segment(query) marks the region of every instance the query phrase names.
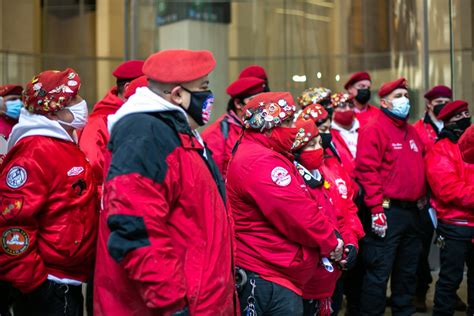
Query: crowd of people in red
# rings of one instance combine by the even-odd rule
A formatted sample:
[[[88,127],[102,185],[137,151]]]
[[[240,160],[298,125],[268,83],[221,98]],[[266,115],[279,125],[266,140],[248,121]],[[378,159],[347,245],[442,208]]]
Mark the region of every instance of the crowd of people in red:
[[[404,77],[382,84],[378,90],[379,106],[372,105],[372,79],[366,71],[353,74],[344,85],[345,92],[334,93],[325,87],[306,88],[295,100],[289,92],[270,92],[268,75],[262,67],[251,64],[226,89],[229,99],[226,112],[201,132],[197,130],[209,122],[214,101],[209,76],[217,63],[210,51],[162,50],[145,59],[122,62],[113,73],[116,83],[88,114],[88,103],[80,96],[81,77],[72,69],[43,71],[23,86],[10,84],[0,87],[0,154],[0,315],[84,315],[83,285],[87,285],[86,306],[88,315],[315,315],[324,316],[337,315],[346,296],[346,315],[383,315],[387,304],[387,285],[390,277],[392,315],[409,315],[426,310],[426,294],[432,281],[428,256],[434,233],[440,250],[440,272],[435,289],[433,315],[452,315],[455,309],[467,309],[468,316],[474,313],[474,133],[467,102],[453,99],[451,88],[439,84],[425,93],[426,111],[421,119],[410,125],[410,89]],[[464,307],[456,293],[463,279],[465,263],[468,268],[468,303]]]

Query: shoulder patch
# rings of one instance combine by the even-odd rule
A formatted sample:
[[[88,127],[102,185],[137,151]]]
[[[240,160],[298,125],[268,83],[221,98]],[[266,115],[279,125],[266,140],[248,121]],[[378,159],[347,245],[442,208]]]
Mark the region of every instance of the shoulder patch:
[[[85,169],[81,166],[77,166],[72,168],[67,172],[68,177],[69,176],[75,176],[81,174],[84,170]]]
[[[4,221],[8,221],[12,219],[18,215],[21,211],[24,203],[24,198],[22,197],[16,197],[2,196],[0,199],[0,218],[4,220]]]
[[[11,167],[7,174],[6,180],[6,184],[11,188],[15,189],[19,188],[25,184],[28,178],[26,170],[22,167],[18,166],[14,166],[12,167]]]
[[[274,168],[271,172],[271,177],[273,182],[280,186],[288,186],[291,182],[291,176],[288,171],[283,167],[278,166]]]
[[[11,228],[4,231],[2,235],[2,247],[5,252],[10,255],[16,256],[21,254],[27,250],[29,246],[30,239],[28,234],[23,229],[17,228]]]

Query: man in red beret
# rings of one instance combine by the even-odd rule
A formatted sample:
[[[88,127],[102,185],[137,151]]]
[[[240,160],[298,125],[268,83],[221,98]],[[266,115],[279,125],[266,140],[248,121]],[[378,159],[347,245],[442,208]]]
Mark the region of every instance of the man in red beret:
[[[115,114],[110,116],[108,126],[111,133],[109,148],[112,154],[112,159],[104,189],[104,209],[101,214],[95,275],[94,291],[95,313],[99,315],[204,315],[209,314],[234,315],[236,311],[236,300],[234,278],[232,217],[227,207],[224,183],[210,152],[205,146],[196,128],[205,124],[209,118],[214,99],[209,87],[208,75],[215,67],[216,63],[211,51],[163,50],[148,57],[143,67],[144,74],[148,79],[148,86],[139,88]]]
[[[474,164],[474,126],[471,125],[461,137],[459,140],[458,144],[464,161],[471,164]]]
[[[115,113],[123,104],[125,99],[124,94],[126,89],[132,80],[143,75],[142,68],[144,62],[141,60],[130,60],[124,62],[117,67],[112,74],[116,77],[116,85],[109,90],[103,99],[96,103],[86,125],[79,135],[79,145],[81,149],[86,155],[92,166],[94,174],[99,190],[100,196],[102,191],[102,185],[104,181],[104,156],[107,151],[107,144],[110,138],[107,128],[107,116]]]
[[[202,136],[207,146],[211,151],[216,164],[225,181],[228,163],[232,156],[232,150],[239,137],[242,130],[243,124],[241,119],[243,107],[256,95],[263,92],[265,88],[265,84],[264,80],[254,77],[246,77],[236,80],[227,87],[227,94],[232,98],[228,101],[227,112],[217,119],[216,121],[203,131]]]
[[[18,121],[20,111],[23,106],[23,104],[21,100],[21,96],[23,89],[21,85],[7,84],[9,85],[0,86],[0,136],[6,138],[7,140],[13,127]]]
[[[298,134],[297,128],[291,127],[296,109],[295,102],[289,92],[272,92],[259,94],[249,101],[243,109],[245,130],[232,159],[229,164],[227,176],[227,188],[234,217],[237,246],[236,264],[243,281],[238,285],[241,311],[248,314],[265,315],[303,315],[303,304],[301,296],[305,283],[309,281],[320,256],[340,261],[344,242],[335,227],[319,209],[320,205],[310,197],[303,179],[292,162],[291,150]]]
[[[264,68],[258,65],[250,65],[242,70],[239,75],[238,79],[249,77],[255,77],[264,80],[265,83],[264,92],[269,92],[270,90],[269,86],[268,77]]]
[[[83,127],[87,119],[87,104],[78,94],[81,82],[77,73],[68,67],[63,71],[45,71],[34,77],[26,86],[23,96],[25,107],[21,111],[19,123],[14,126],[8,142],[9,148],[0,172],[0,237],[0,280],[9,282],[22,293],[14,303],[14,315],[83,315],[82,285],[92,273],[98,220],[98,201],[91,168],[85,156],[77,146],[75,130]]]
[[[427,179],[431,189],[431,205],[436,211],[438,222],[437,229],[438,243],[441,247],[440,252],[440,271],[435,293],[433,315],[453,315],[457,302],[456,291],[459,287],[464,275],[464,265],[467,264],[468,270],[467,275],[471,276],[474,270],[474,246],[472,242],[474,238],[474,165],[463,161],[461,152],[457,143],[459,139],[471,125],[471,116],[469,112],[467,101],[456,100],[445,105],[438,115],[438,119],[444,121],[444,127],[439,136],[439,140],[435,143],[425,157]],[[467,315],[472,315],[474,311],[474,280],[468,276],[468,306]]]
[[[410,106],[406,80],[401,78],[382,85],[379,91],[381,110],[377,120],[373,120],[360,130],[355,163],[355,177],[365,191],[364,201],[369,212],[366,221],[367,235],[363,242],[365,271],[361,296],[361,315],[383,315],[385,307],[387,281],[391,275],[392,305],[392,313],[399,315],[410,315],[416,312],[412,302],[415,292],[416,272],[421,244],[418,232],[419,226],[419,213],[426,205],[426,195],[423,155],[423,145],[414,128],[407,123]]]
[[[371,96],[371,79],[370,75],[366,72],[357,72],[351,75],[351,76],[345,84],[344,87],[347,91],[353,98],[353,102],[355,106],[354,110],[356,117],[359,122],[361,127],[365,126],[372,118],[376,117],[379,113],[379,109],[369,103]]]

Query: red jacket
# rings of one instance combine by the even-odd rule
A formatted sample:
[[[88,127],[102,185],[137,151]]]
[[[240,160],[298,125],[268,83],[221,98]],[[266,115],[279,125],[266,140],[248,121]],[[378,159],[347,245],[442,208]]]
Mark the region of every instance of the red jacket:
[[[341,160],[341,163],[345,170],[350,176],[353,180],[355,178],[354,171],[355,163],[355,159],[352,154],[344,139],[338,130],[331,128],[332,139],[334,144],[337,150],[338,155]]]
[[[299,294],[310,277],[315,266],[319,260],[319,254],[329,257],[330,252],[338,245],[334,232],[335,228],[324,214],[319,211],[319,206],[311,197],[302,178],[291,161],[269,148],[269,139],[263,134],[252,131],[246,131],[229,165],[227,183],[228,193],[234,216],[237,245],[236,265],[258,273],[263,278],[288,288]]]
[[[383,111],[379,116],[361,129],[359,133],[355,171],[356,178],[365,190],[365,203],[371,210],[373,214],[383,212],[382,204],[384,198],[394,199],[406,201],[416,201],[425,195],[426,189],[423,156],[423,146],[414,128],[405,122],[391,117]]]
[[[0,212],[0,236],[2,236],[2,246],[0,250],[0,279],[11,283],[22,292],[30,292],[41,284],[50,274],[56,277],[85,281],[92,271],[97,231],[98,207],[96,188],[93,182],[92,170],[84,155],[75,143],[55,138],[42,136],[29,136],[21,139],[13,146],[6,156],[0,172],[1,207]]]
[[[226,176],[228,164],[232,156],[232,150],[239,137],[242,130],[242,123],[235,113],[231,111],[219,117],[216,121],[203,131],[202,135],[207,147],[211,150],[214,160],[225,180]]]
[[[474,165],[466,163],[462,159],[458,145],[447,138],[443,138],[434,144],[432,148],[425,156],[427,179],[432,190],[431,203],[432,207],[437,211],[437,217],[443,222],[448,224],[474,226]]]
[[[183,111],[144,87],[132,96],[116,114],[109,145],[112,151],[112,160],[104,190],[104,209],[101,216],[94,285],[95,315],[127,316],[132,315],[169,315],[188,306],[190,315],[234,315],[236,309],[233,258],[233,241],[232,220],[225,203],[225,187],[208,150],[204,158],[203,149],[196,137],[192,134]],[[140,113],[145,106],[148,112]]]
[[[437,133],[430,122],[427,118],[427,113],[424,118],[418,120],[418,121],[413,124],[413,126],[417,132],[424,146],[425,152],[429,151],[434,144],[438,137]]]
[[[2,135],[6,138],[4,139],[8,139],[12,129],[14,125],[18,123],[18,121],[4,115],[0,115],[0,135]]]
[[[366,110],[362,112],[360,112],[356,110],[355,113],[356,117],[359,122],[361,127],[363,127],[366,125],[380,114],[380,109],[375,106],[368,104]]]
[[[89,117],[86,125],[80,134],[79,141],[79,145],[81,149],[85,154],[92,166],[95,178],[97,181],[99,188],[104,183],[104,156],[107,151],[107,145],[110,136],[107,127],[107,116],[115,113],[122,105],[124,101],[117,96],[117,88],[113,87],[102,100],[97,103]]]

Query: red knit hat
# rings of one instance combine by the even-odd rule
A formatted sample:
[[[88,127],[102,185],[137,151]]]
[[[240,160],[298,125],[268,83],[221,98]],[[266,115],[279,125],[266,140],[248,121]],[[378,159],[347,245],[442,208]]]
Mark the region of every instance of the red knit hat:
[[[406,79],[402,77],[396,80],[384,83],[380,88],[378,93],[379,97],[383,98],[384,97],[388,95],[395,90],[400,88],[407,89],[408,89],[408,84]]]
[[[315,123],[311,120],[305,119],[299,117],[295,122],[295,126],[298,131],[294,141],[292,150],[295,151],[300,149],[307,145],[311,140],[319,134],[319,130]]]
[[[0,96],[5,97],[3,96],[12,95],[21,95],[23,90],[22,86],[13,84],[6,84],[8,85],[0,86]]]
[[[321,104],[312,104],[303,109],[303,110],[299,115],[297,119],[298,120],[312,120],[316,125],[316,123],[325,121],[328,117],[328,113]]]
[[[459,149],[460,149],[463,160],[468,163],[473,164],[474,164],[474,125],[473,125],[467,129],[460,138],[458,142]]]
[[[432,101],[432,100],[438,98],[442,98],[440,97],[451,99],[452,97],[452,91],[449,87],[442,85],[437,85],[432,88],[427,92],[426,92],[424,96],[427,100]]]
[[[148,81],[146,77],[147,76],[141,76],[131,81],[129,85],[127,87],[124,94],[124,98],[127,99],[132,95],[135,94],[137,88],[141,87],[145,87],[148,85]]]
[[[259,78],[263,80],[267,80],[268,78],[266,72],[264,68],[258,65],[250,65],[242,70],[239,75],[239,78],[252,77],[254,77]]]
[[[57,111],[63,109],[70,100],[77,95],[80,88],[81,82],[79,75],[72,68],[67,68],[63,71],[51,70],[45,71],[36,76],[29,82],[27,84],[23,93],[23,101],[26,108],[29,112],[41,114],[45,114]]]
[[[228,86],[227,91],[226,89],[227,94],[231,96],[231,98],[235,98],[239,96],[249,96],[257,94],[263,92],[264,88],[265,88],[265,84],[264,80],[254,77],[243,77],[245,78],[240,78],[236,80]]]
[[[462,112],[468,110],[468,104],[466,101],[460,100],[456,100],[451,102],[450,102],[445,105],[438,114],[437,119],[446,122],[450,119],[457,114]]]
[[[192,81],[208,75],[215,68],[216,62],[211,52],[206,50],[199,51],[187,50],[163,50],[149,56],[145,61],[143,68],[143,73],[148,78],[163,83],[183,83]]]
[[[351,86],[356,83],[363,80],[367,80],[371,81],[371,79],[370,75],[366,72],[357,72],[351,75],[351,76],[345,84],[344,87],[346,90]]]
[[[144,61],[140,60],[128,60],[119,65],[113,72],[112,75],[116,77],[118,79],[130,80],[134,79],[143,75],[142,68],[144,64]]]
[[[244,117],[244,124],[246,129],[258,129],[262,131],[266,129],[272,129],[273,127],[280,126],[282,122],[292,119],[296,109],[295,103],[292,96],[289,92],[269,92],[263,93],[257,95],[248,102],[243,109]]]

